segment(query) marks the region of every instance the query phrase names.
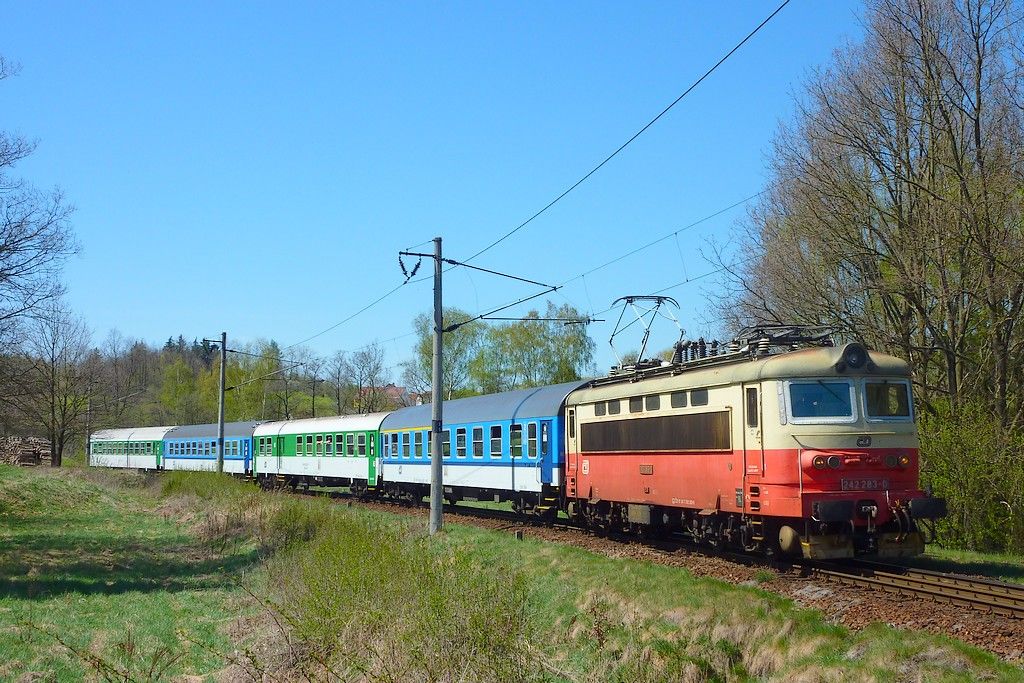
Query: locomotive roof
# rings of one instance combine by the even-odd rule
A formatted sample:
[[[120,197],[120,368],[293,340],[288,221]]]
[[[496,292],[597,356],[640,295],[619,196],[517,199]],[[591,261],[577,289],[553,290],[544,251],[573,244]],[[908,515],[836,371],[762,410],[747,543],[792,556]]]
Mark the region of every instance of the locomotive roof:
[[[841,374],[835,367],[842,358],[845,346],[809,348],[756,358],[683,369],[674,373],[666,370],[645,378],[623,376],[621,381],[603,382],[595,386],[583,388],[573,394],[573,401],[586,402],[627,395],[754,382],[762,380],[833,377],[839,378],[880,377],[910,377],[909,366],[903,359],[875,351],[868,351],[868,358],[875,367],[869,371],[866,366],[858,369],[847,368]]]
[[[218,427],[217,423],[179,426],[170,429],[164,438],[169,439],[192,438],[203,438],[216,437],[218,433]],[[251,437],[256,426],[260,424],[259,420],[240,422],[224,423],[224,437]]]
[[[567,395],[586,382],[576,381],[556,385],[524,389],[494,394],[443,401],[443,419],[446,424],[458,424],[553,416],[558,414]],[[381,430],[428,428],[431,423],[431,404],[398,409],[386,417],[381,425]]]
[[[98,440],[103,441],[121,441],[136,440],[147,441],[160,440],[164,439],[168,431],[175,428],[172,426],[158,426],[156,427],[145,427],[121,428],[100,430],[92,434],[90,439],[94,441]]]
[[[334,416],[284,421],[267,422],[256,427],[253,433],[255,437],[272,435],[343,431],[354,431],[377,430],[387,413],[379,412],[366,414]]]

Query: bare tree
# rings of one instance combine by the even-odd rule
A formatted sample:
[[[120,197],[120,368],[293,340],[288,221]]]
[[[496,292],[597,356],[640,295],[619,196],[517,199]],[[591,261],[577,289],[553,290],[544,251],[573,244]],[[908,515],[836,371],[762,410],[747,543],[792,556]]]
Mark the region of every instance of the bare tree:
[[[20,359],[19,390],[14,400],[16,408],[28,425],[38,424],[44,428],[51,445],[51,464],[58,467],[62,464],[65,447],[84,431],[83,417],[87,409],[93,378],[88,376],[91,334],[84,322],[64,308],[54,305],[26,326],[24,346]]]
[[[70,230],[69,219],[73,209],[65,201],[60,191],[40,192],[23,180],[10,176],[10,168],[33,152],[36,143],[0,130],[0,341],[9,344],[14,340],[18,324],[62,293],[59,274],[66,258],[78,249]],[[0,81],[15,74],[18,68],[0,55]]]
[[[349,407],[353,405],[356,394],[354,387],[354,383],[350,374],[352,368],[344,351],[338,351],[328,360],[325,368],[326,378],[330,385],[333,398],[335,402],[336,411],[338,415],[344,414]]]
[[[384,390],[384,386],[390,379],[385,363],[383,349],[378,343],[374,343],[351,354],[347,361],[347,374],[351,381],[354,391],[354,397],[353,408],[360,413],[368,413],[383,410],[389,407],[390,402]]]

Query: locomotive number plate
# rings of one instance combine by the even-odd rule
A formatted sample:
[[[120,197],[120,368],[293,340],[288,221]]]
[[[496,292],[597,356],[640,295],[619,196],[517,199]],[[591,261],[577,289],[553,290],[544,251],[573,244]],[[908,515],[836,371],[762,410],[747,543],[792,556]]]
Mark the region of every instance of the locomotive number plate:
[[[889,479],[844,479],[841,480],[842,490],[847,491],[874,491],[885,490],[889,488]]]

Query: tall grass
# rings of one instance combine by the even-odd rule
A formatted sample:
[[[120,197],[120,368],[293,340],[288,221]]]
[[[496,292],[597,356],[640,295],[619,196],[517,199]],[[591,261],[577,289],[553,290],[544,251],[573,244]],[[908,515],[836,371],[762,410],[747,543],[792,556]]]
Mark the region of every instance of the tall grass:
[[[443,548],[403,525],[380,521],[313,500],[283,505],[269,526],[278,533],[295,539],[310,538],[287,546],[268,564],[272,601],[299,645],[297,666],[314,676],[348,680],[391,681],[423,680],[528,681],[536,678],[531,662],[526,582],[520,573],[507,566],[484,567],[463,555]]]

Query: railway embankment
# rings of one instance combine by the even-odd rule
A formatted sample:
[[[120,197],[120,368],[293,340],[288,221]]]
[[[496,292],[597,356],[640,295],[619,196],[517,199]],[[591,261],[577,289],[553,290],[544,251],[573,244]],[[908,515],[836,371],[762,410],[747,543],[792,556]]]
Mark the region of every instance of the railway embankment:
[[[777,580],[772,573],[750,567],[736,586],[698,568],[661,563],[643,546],[581,547],[564,532],[527,532],[523,541],[505,529],[449,522],[441,538],[426,539],[421,518],[314,498],[265,493],[234,480],[196,474],[143,477],[121,474],[3,468],[0,472],[0,657],[3,680],[32,675],[65,681],[81,677],[143,680],[206,677],[216,680],[588,680],[1024,680],[1024,672],[1012,663],[952,638],[872,622],[848,629],[827,612],[808,608],[765,589]]]

